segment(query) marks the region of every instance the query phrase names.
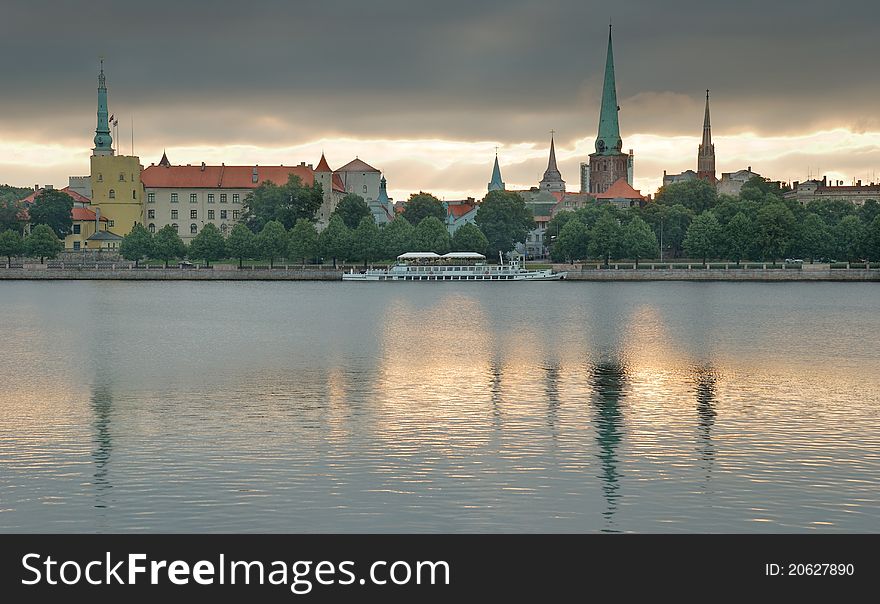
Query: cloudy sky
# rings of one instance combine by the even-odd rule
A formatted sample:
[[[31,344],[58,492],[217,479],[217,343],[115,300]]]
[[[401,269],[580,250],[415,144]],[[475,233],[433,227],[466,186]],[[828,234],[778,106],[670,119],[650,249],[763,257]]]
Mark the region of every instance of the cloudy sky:
[[[68,175],[86,174],[94,130],[97,56],[104,56],[112,112],[119,118],[118,151],[130,155],[132,119],[135,151],[145,165],[158,161],[165,148],[172,163],[282,164],[317,163],[323,149],[334,168],[357,156],[385,172],[392,196],[399,199],[420,188],[446,198],[485,194],[496,146],[508,188],[535,186],[546,166],[550,129],[555,129],[560,169],[571,190],[579,189],[578,166],[594,148],[609,18],[613,22],[620,119],[625,149],[635,149],[635,187],[653,193],[664,173],[695,168],[706,87],[712,89],[712,118],[718,173],[749,167],[773,179],[802,180],[812,173],[845,180],[880,180],[880,80],[878,73],[880,5],[873,1],[829,3],[815,0],[714,2],[693,0],[596,2],[591,0],[371,0],[241,0],[121,2],[117,0],[66,1],[3,0],[0,47],[0,183],[65,185]]]

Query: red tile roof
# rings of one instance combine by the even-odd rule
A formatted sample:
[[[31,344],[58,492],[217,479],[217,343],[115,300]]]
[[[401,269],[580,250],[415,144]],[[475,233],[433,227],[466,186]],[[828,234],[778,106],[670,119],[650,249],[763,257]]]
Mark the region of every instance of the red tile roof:
[[[625,178],[621,177],[611,185],[606,192],[596,194],[596,198],[601,199],[645,199],[645,197],[638,191],[629,185]]]
[[[450,214],[452,214],[455,218],[459,218],[475,209],[476,205],[474,204],[460,204],[456,205],[449,205],[448,208]]]
[[[59,190],[73,198],[74,202],[90,204],[90,200],[82,195],[72,190],[68,187]],[[33,203],[39,194],[47,190],[46,188],[42,188],[37,191],[35,191],[26,197],[20,200],[22,203]]]
[[[361,160],[356,158],[347,164],[338,169],[337,172],[378,172],[380,171]]]
[[[291,174],[299,176],[303,184],[311,186],[314,182],[314,171],[306,166],[203,166],[199,165],[189,166],[161,166],[157,165],[148,167],[141,172],[141,180],[145,187],[160,188],[213,188],[252,189],[267,181],[271,181],[276,184],[285,184]],[[256,183],[252,176],[256,170]]]
[[[332,172],[332,171],[323,153],[322,154],[321,158],[316,168],[315,167],[315,172]]]
[[[82,207],[74,207],[72,210],[72,219],[75,221],[95,221],[96,217],[96,213],[88,208]],[[107,222],[108,220],[105,216],[101,216],[100,221],[103,222]]]
[[[332,177],[332,184],[335,191],[341,192],[345,193],[345,189],[340,174],[334,173]]]
[[[444,201],[447,207],[448,213],[455,217],[457,219],[471,211],[477,207],[476,199],[471,198],[461,200],[450,200]]]

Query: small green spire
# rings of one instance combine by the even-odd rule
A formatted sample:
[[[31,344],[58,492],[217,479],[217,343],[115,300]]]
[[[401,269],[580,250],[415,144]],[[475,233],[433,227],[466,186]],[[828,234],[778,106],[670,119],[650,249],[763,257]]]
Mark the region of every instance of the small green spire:
[[[383,174],[380,181],[379,194],[378,192],[377,202],[384,205],[389,205],[390,201],[387,194],[387,183],[386,179]]]
[[[108,116],[106,82],[103,67],[103,57],[100,60],[100,72],[98,78],[98,95],[97,122],[96,133],[94,139],[95,146],[93,150],[93,155],[97,156],[112,155],[114,154]]]
[[[503,191],[505,188],[505,184],[502,180],[498,157],[496,148],[496,155],[490,183],[488,185],[488,191],[501,190]]]
[[[596,152],[607,155],[620,153],[622,148],[622,141],[619,128],[618,115],[619,108],[617,100],[612,43],[611,26],[609,23],[609,33],[606,62],[603,90],[597,139],[596,140]]]

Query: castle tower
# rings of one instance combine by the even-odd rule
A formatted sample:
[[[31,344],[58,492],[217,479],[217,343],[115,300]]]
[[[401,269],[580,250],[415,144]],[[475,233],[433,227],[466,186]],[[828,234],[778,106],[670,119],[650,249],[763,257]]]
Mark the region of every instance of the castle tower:
[[[709,91],[707,88],[706,93],[706,102],[702,137],[702,141],[698,149],[698,178],[707,181],[715,187],[716,183],[715,156],[714,144],[712,144],[709,103]]]
[[[92,193],[91,202],[92,207],[108,220],[108,230],[118,235],[125,235],[130,232],[136,222],[144,223],[143,187],[140,177],[143,168],[137,156],[114,155],[110,133],[107,104],[108,97],[102,59],[98,82],[98,106],[97,111],[98,121],[94,141],[95,145],[90,161],[90,184]]]
[[[323,196],[323,202],[317,213],[316,227],[321,230],[329,224],[330,217],[336,206],[334,202],[333,185],[333,172],[328,163],[323,153],[320,160],[314,171],[314,182],[321,185]]]
[[[502,179],[499,163],[497,152],[497,149],[491,180],[488,184],[488,191],[501,190],[502,192],[505,188],[505,184]]]
[[[632,156],[622,152],[622,141],[620,134],[618,117],[619,107],[617,101],[611,30],[610,24],[603,89],[597,138],[595,145],[596,153],[590,154],[589,169],[589,193],[604,193],[615,182],[621,178],[628,180],[628,174],[631,169]]]
[[[542,179],[539,183],[539,189],[543,191],[558,192],[565,192],[565,181],[562,179],[561,174],[557,167],[555,152],[555,146],[553,132],[551,130],[551,140],[550,151],[547,170],[546,169]]]

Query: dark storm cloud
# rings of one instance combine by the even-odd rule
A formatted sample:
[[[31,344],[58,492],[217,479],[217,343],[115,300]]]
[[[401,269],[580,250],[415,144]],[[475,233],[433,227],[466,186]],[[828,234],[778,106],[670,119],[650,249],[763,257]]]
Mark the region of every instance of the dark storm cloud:
[[[106,55],[112,107],[142,116],[138,122],[156,138],[201,140],[205,142],[274,141],[336,133],[390,137],[422,136],[511,141],[539,139],[552,126],[570,140],[591,134],[595,126],[609,17],[613,18],[623,132],[692,133],[699,127],[701,90],[712,87],[716,130],[796,131],[833,122],[867,130],[878,126],[876,103],[880,89],[875,73],[880,39],[875,32],[880,10],[874,2],[845,3],[809,2],[585,2],[581,0],[435,2],[375,1],[266,2],[262,1],[38,2],[4,1],[4,34],[0,40],[0,71],[4,73],[2,131],[44,128],[63,138],[93,125],[95,57]]]
[[[83,172],[95,125],[96,57],[105,55],[111,111],[120,117],[119,151],[127,151],[131,116],[144,162],[155,161],[163,148],[207,148],[238,144],[254,150],[238,161],[255,162],[278,157],[259,149],[311,145],[289,161],[313,160],[324,142],[336,139],[480,141],[479,151],[409,159],[411,146],[392,154],[358,141],[343,149],[336,145],[334,163],[359,153],[383,168],[402,191],[420,188],[478,192],[485,190],[494,142],[501,142],[505,179],[526,187],[538,180],[545,166],[548,131],[555,128],[561,168],[572,189],[577,189],[578,164],[590,150],[597,124],[609,20],[613,18],[620,118],[625,147],[636,146],[637,180],[652,187],[663,171],[693,167],[696,141],[648,151],[637,135],[699,137],[705,88],[712,88],[713,131],[719,141],[719,170],[737,169],[753,162],[750,143],[723,138],[751,132],[761,137],[787,137],[839,127],[854,133],[880,131],[877,23],[880,9],[874,1],[831,3],[816,0],[719,2],[703,0],[601,2],[589,0],[303,1],[177,0],[60,2],[5,0],[0,8],[0,181],[62,182],[66,174]],[[857,175],[877,168],[876,136],[845,155],[833,150],[834,140],[802,150],[783,138],[762,151],[764,173],[789,179],[821,162],[823,167]],[[35,166],[42,145],[59,145],[52,161]],[[514,145],[535,148],[535,154],[513,153]],[[174,161],[203,161],[179,152]],[[33,146],[27,153],[16,153],[23,141]]]

